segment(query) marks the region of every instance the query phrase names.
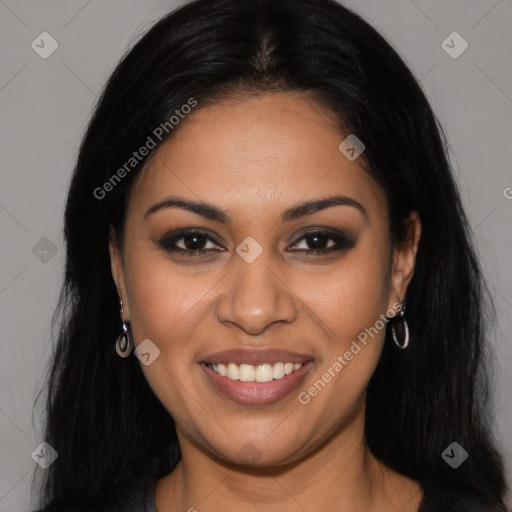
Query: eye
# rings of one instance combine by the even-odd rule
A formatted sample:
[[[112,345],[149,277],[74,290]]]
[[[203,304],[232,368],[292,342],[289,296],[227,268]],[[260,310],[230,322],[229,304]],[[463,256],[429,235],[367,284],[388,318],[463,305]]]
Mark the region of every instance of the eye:
[[[294,248],[294,252],[302,252],[308,255],[321,255],[331,253],[342,250],[352,248],[355,246],[355,242],[344,234],[340,233],[334,233],[327,231],[315,230],[317,231],[311,231],[305,234],[292,247]],[[309,245],[313,249],[301,248],[296,248],[301,245]]]
[[[168,252],[179,253],[186,256],[191,256],[204,254],[216,250],[219,246],[212,237],[205,232],[197,230],[183,230],[171,237],[165,237],[160,241],[160,245]]]

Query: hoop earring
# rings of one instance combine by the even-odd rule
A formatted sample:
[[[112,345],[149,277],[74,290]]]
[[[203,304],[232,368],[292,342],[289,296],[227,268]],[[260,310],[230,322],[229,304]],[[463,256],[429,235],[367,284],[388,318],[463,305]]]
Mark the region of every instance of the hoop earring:
[[[116,352],[120,357],[125,358],[129,356],[133,349],[133,342],[130,330],[129,329],[129,324],[125,323],[124,319],[123,310],[123,304],[121,300],[120,302],[121,307],[120,311],[120,315],[122,320],[122,332],[116,340],[115,344]]]
[[[401,349],[406,349],[409,343],[409,331],[408,324],[405,318],[405,309],[406,303],[404,299],[401,304],[401,308],[397,316],[403,321],[398,323],[399,330],[401,331],[399,337],[404,340],[400,343],[397,336],[394,323],[392,323],[391,328],[393,338],[396,345]]]

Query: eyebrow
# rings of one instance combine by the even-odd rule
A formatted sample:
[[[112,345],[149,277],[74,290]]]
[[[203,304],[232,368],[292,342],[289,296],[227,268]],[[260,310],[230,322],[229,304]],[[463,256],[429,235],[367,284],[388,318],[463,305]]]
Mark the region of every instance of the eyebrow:
[[[166,208],[176,207],[184,209],[192,212],[214,221],[230,225],[232,220],[229,214],[210,203],[182,198],[177,196],[169,196],[149,208],[144,215],[144,219],[156,212]],[[336,195],[321,199],[300,203],[284,211],[281,215],[281,222],[289,222],[315,213],[330,207],[337,206],[348,206],[356,208],[368,222],[368,214],[363,205],[356,200],[348,196]]]

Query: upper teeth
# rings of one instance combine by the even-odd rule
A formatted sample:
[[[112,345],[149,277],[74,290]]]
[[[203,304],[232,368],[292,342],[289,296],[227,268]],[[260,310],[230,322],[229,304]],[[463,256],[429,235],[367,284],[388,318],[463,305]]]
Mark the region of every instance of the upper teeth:
[[[238,365],[234,363],[222,364],[215,364],[207,363],[207,366],[211,368],[217,373],[233,380],[239,380],[243,382],[269,382],[275,379],[280,379],[287,375],[292,373],[302,367],[303,363],[282,362],[278,362],[273,365],[266,363],[255,366],[247,364],[242,364]]]

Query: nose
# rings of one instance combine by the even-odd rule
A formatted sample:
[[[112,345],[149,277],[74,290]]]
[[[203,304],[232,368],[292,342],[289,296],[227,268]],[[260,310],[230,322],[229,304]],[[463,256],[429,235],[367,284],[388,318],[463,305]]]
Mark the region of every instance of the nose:
[[[259,335],[264,332],[272,325],[279,322],[290,323],[297,319],[297,303],[294,299],[294,293],[280,274],[279,270],[270,266],[269,250],[262,253],[254,262],[248,263],[238,256],[234,264],[235,268],[221,282],[222,288],[217,299],[216,310],[217,319],[224,324],[234,325],[251,335]]]

